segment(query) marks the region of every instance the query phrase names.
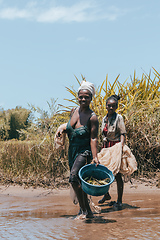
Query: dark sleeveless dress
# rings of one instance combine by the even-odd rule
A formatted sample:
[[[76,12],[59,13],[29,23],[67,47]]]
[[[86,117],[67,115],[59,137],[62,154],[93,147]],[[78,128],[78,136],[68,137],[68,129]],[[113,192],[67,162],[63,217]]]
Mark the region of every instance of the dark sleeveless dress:
[[[69,121],[66,128],[67,133],[69,140],[69,148],[68,152],[69,164],[70,169],[71,169],[75,160],[79,154],[83,153],[87,154],[85,155],[91,159],[92,159],[92,156],[90,142],[90,131],[88,128],[89,121],[92,115],[96,113],[92,113],[88,120],[86,125],[75,129],[71,127],[70,122],[71,118]]]

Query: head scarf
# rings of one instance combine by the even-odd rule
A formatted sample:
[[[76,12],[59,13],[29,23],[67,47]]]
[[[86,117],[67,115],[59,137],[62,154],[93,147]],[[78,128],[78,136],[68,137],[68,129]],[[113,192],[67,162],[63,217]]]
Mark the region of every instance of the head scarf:
[[[80,90],[88,90],[91,94],[93,97],[95,94],[95,89],[94,84],[86,81],[82,81],[81,84],[81,85],[78,89],[78,94]]]

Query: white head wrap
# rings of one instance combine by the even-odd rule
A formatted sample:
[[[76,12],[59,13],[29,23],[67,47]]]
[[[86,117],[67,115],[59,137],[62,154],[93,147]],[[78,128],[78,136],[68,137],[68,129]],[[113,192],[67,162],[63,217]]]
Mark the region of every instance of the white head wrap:
[[[88,90],[92,95],[93,97],[95,94],[95,89],[94,84],[86,81],[82,81],[81,84],[82,85],[78,88],[78,92],[81,90]]]

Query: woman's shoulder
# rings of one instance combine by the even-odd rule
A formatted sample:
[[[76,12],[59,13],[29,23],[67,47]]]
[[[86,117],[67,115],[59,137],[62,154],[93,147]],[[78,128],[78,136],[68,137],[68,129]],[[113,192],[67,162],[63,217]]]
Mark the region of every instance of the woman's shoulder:
[[[91,110],[91,115],[90,113],[91,117],[93,116],[97,116],[95,112]]]
[[[124,119],[122,115],[117,113],[117,118],[116,118],[118,123],[120,124],[124,124]]]
[[[95,112],[91,110],[90,118],[91,117],[97,117],[96,113]]]
[[[123,119],[123,116],[121,114],[117,113],[116,114],[118,119]]]
[[[73,107],[70,112],[70,117],[72,117],[72,116],[76,110],[77,109],[79,108],[77,107]]]
[[[106,115],[102,118],[102,122],[105,123],[107,122],[107,115]]]
[[[93,111],[92,110],[89,118],[90,121],[98,121],[98,118],[95,112]]]

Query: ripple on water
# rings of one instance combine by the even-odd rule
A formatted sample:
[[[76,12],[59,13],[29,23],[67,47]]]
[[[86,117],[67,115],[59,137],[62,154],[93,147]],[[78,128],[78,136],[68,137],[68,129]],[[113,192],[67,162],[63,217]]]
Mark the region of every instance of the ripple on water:
[[[62,218],[52,218],[47,219],[33,218],[23,218],[17,217],[19,218],[0,218],[0,233],[1,239],[22,239],[53,239],[63,239],[61,240],[66,239],[65,240],[70,236],[74,237],[75,240],[78,239],[74,234],[74,230],[75,226],[72,225],[72,222],[74,223],[74,221],[70,221],[70,220]]]
[[[99,239],[125,239],[132,240],[139,239],[143,240],[154,239],[159,239],[160,233],[157,228],[158,225],[160,225],[160,217],[137,217],[131,218],[129,223],[125,220],[121,223],[118,221],[112,221],[109,219],[105,223],[93,221],[91,225],[81,221],[75,221],[70,218],[33,218],[32,216],[28,217],[0,217],[0,233],[1,239],[14,239],[19,240],[27,239],[25,240],[35,239],[48,239],[46,240],[55,239],[66,239],[73,239],[77,240],[82,239],[97,239],[97,234],[102,237]],[[134,223],[136,227],[132,229],[132,223]]]

